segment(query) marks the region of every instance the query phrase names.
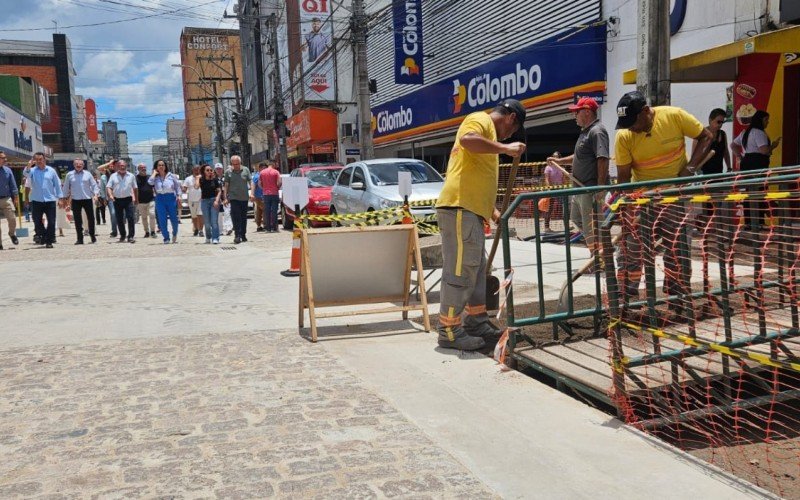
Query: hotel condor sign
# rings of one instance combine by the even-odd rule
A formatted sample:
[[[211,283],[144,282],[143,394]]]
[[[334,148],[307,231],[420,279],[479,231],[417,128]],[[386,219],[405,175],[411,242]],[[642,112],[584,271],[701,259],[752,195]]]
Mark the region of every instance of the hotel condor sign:
[[[228,51],[229,47],[227,37],[221,36],[206,36],[196,35],[191,37],[191,41],[187,43],[187,49],[192,50]]]
[[[563,98],[571,100],[575,87],[606,80],[606,29],[602,25],[575,31],[570,37],[563,33],[429,85],[401,97],[373,107],[373,134],[376,138],[452,119],[477,111],[489,109],[504,98],[514,98],[522,101],[559,92],[570,92]]]

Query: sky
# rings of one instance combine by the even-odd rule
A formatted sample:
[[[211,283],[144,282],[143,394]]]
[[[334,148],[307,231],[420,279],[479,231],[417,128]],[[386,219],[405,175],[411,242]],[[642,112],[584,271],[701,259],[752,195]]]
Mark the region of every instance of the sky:
[[[58,32],[66,34],[71,43],[73,62],[76,72],[76,94],[96,100],[98,125],[107,118],[117,121],[120,129],[128,133],[130,151],[134,161],[150,162],[151,145],[166,143],[166,119],[184,117],[180,68],[170,67],[180,62],[179,37],[184,26],[237,28],[236,19],[222,19],[225,8],[231,16],[235,0],[0,0],[0,39],[51,41],[57,22]]]

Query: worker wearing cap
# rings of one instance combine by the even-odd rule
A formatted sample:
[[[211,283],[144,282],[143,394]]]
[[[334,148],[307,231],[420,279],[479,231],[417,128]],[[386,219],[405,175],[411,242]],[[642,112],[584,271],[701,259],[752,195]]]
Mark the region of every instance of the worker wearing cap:
[[[635,91],[624,94],[617,106],[618,117],[615,150],[619,184],[688,176],[706,154],[713,136],[696,118],[681,108],[669,106],[650,107],[641,93]],[[669,295],[683,294],[688,283],[683,283],[677,242],[678,228],[685,218],[685,207],[676,203],[665,206],[655,219],[652,236],[676,235],[665,243],[664,265],[665,269],[664,291]],[[642,272],[642,249],[637,230],[626,233],[618,271],[618,281],[626,299],[638,298],[638,290]],[[691,159],[687,161],[685,143],[686,137],[698,140],[699,145],[695,150]]]
[[[437,216],[442,239],[443,271],[438,332],[438,342],[441,347],[475,351],[485,346],[485,340],[497,340],[500,331],[489,321],[485,304],[486,295],[485,282],[486,267],[484,221],[500,219],[495,206],[498,182],[499,154],[518,157],[525,151],[525,144],[521,142],[506,144],[497,141],[507,139],[523,128],[526,112],[521,103],[513,99],[507,99],[498,104],[490,113],[478,112],[468,115],[458,129],[455,142],[450,154],[445,183],[437,203]],[[467,314],[463,324],[461,316],[465,309]]]
[[[569,110],[574,113],[577,125],[581,127],[573,155],[561,158],[551,157],[546,160],[561,165],[572,165],[572,177],[584,187],[608,185],[609,136],[606,129],[597,116],[598,105],[594,98],[588,97],[582,97],[573,105],[569,106]],[[585,242],[590,251],[595,251],[595,233],[594,214],[596,210],[595,201],[602,202],[601,193],[596,192],[572,196],[570,218],[580,229],[583,234]]]

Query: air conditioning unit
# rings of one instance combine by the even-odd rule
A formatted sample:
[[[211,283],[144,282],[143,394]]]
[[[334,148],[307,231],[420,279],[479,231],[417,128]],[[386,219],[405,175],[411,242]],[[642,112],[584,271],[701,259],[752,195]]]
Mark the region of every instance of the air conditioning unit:
[[[355,123],[341,123],[341,133],[340,135],[342,139],[347,138],[352,138],[355,134]]]

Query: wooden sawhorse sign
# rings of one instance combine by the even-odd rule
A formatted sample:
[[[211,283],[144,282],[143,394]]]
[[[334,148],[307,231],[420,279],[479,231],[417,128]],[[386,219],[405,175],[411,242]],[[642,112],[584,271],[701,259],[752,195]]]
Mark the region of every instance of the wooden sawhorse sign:
[[[306,229],[302,231],[301,240],[302,254],[299,293],[299,327],[304,328],[305,309],[309,311],[312,343],[317,341],[317,319],[382,313],[401,312],[403,320],[407,320],[409,311],[418,310],[422,312],[425,331],[430,331],[430,324],[422,264],[416,227],[412,225],[395,225],[391,226],[359,227],[328,229]],[[357,309],[350,308],[341,311],[320,313],[319,308],[388,303],[403,303],[389,307]],[[411,305],[410,296],[412,267],[416,268],[420,302]]]

